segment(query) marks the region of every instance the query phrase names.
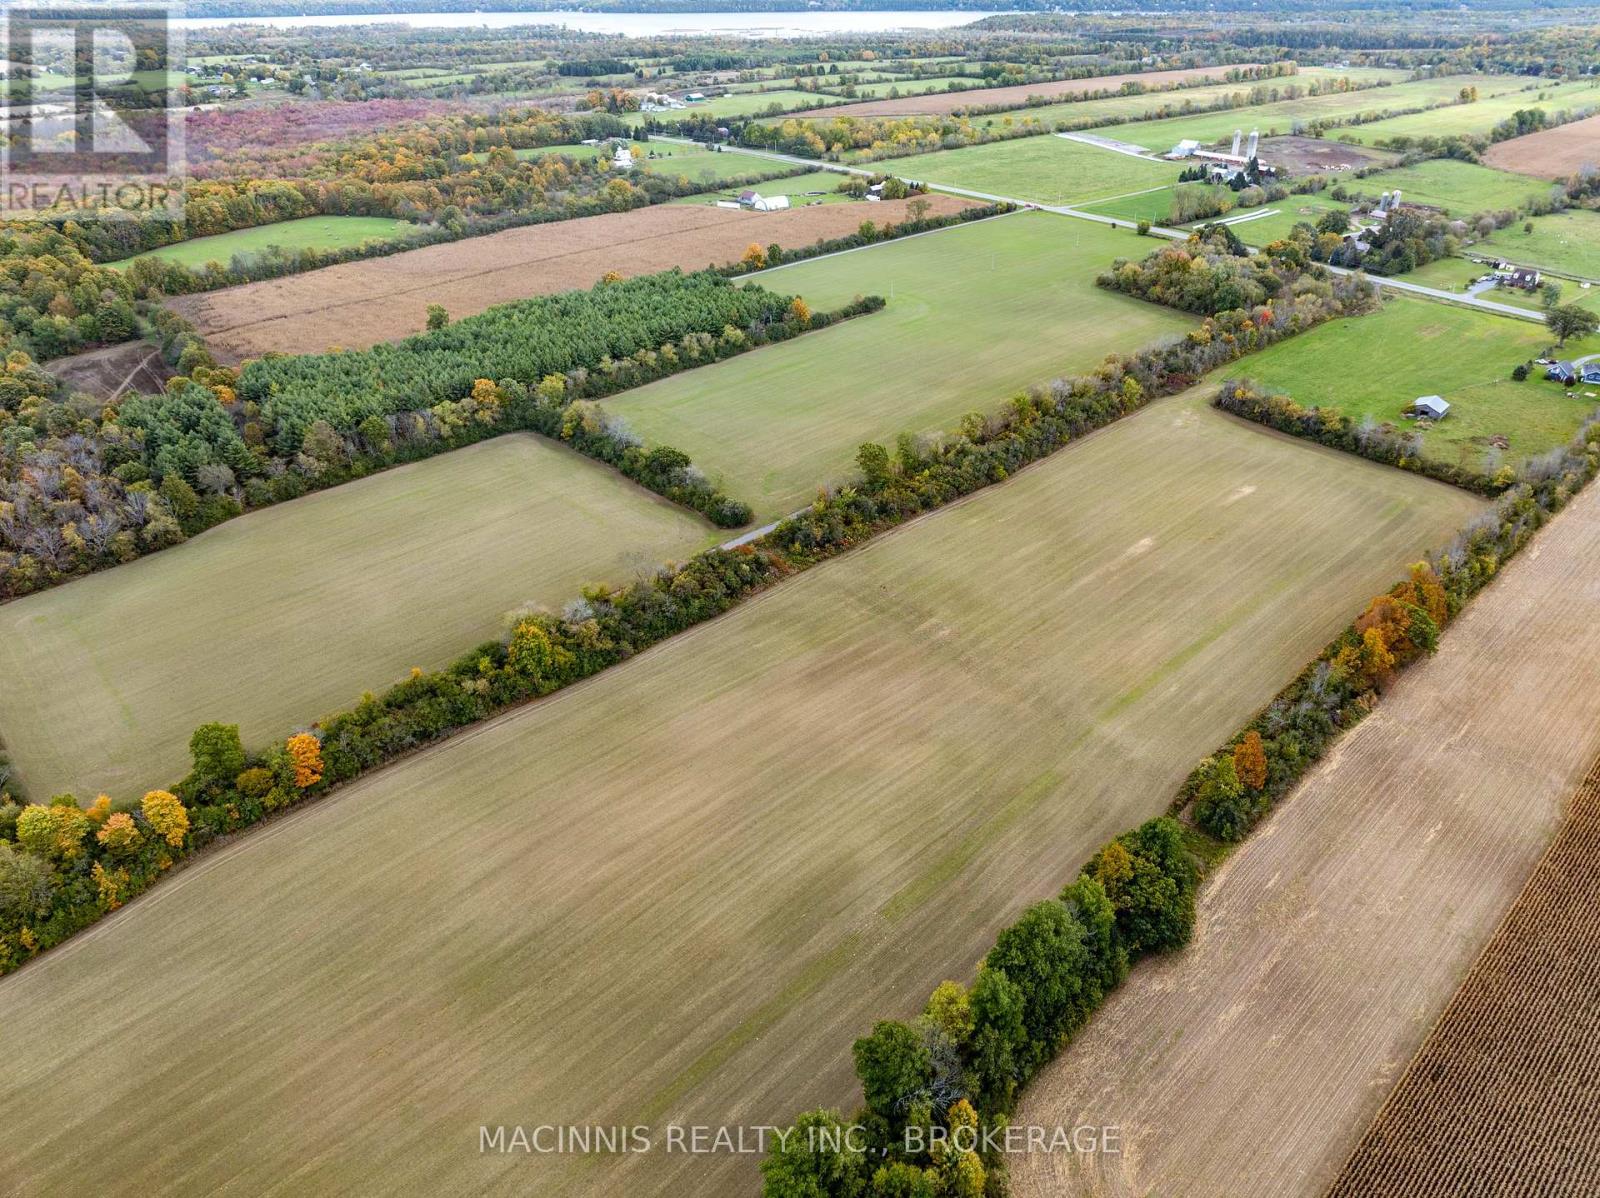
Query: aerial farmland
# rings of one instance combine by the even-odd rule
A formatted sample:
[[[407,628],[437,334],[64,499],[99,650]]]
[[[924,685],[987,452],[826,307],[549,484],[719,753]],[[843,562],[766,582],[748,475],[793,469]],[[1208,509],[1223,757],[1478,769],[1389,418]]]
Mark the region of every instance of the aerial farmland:
[[[1309,4],[1083,11],[871,10],[854,0],[713,14],[658,0],[604,0],[584,12],[429,13],[378,0],[308,14],[283,0],[201,0],[175,37],[154,12],[52,14],[82,36],[8,52],[0,231],[0,1101],[0,1191],[22,1195],[510,1194],[831,1198],[1588,1194],[1600,1135],[1588,997],[1600,993],[1594,896],[1600,437],[1600,158],[1583,138],[1600,111],[1600,10]],[[87,94],[144,148],[107,151],[73,116]]]

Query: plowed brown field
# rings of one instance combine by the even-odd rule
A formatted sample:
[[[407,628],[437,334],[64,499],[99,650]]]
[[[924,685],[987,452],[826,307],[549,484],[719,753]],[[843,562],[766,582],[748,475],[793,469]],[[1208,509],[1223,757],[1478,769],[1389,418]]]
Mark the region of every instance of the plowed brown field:
[[[1124,83],[1135,82],[1150,87],[1221,79],[1228,67],[1200,67],[1096,77],[1003,87],[932,93],[926,95],[827,107],[787,115],[784,119],[845,116],[855,117],[915,115],[943,115],[975,106],[1023,106],[1031,96],[1054,98],[1103,91],[1116,92]],[[1252,64],[1242,64],[1239,69],[1249,69]]]
[[[169,306],[195,324],[219,360],[231,363],[272,350],[301,353],[365,347],[422,331],[428,304],[439,303],[457,319],[512,300],[592,285],[610,270],[629,277],[678,267],[697,269],[736,260],[751,243],[797,248],[853,232],[866,219],[881,225],[905,220],[908,200],[870,204],[823,204],[768,214],[704,206],[666,205],[526,227],[168,301]],[[972,202],[946,195],[930,195],[930,216],[958,211]]]
[[[1593,116],[1579,121],[1494,144],[1482,156],[1485,163],[1493,167],[1543,178],[1558,179],[1576,173],[1584,167],[1600,166],[1600,116]]]
[[[1600,769],[1598,765],[1580,789],[1559,835],[1330,1191],[1330,1198],[1379,1198],[1396,1193],[1425,1198],[1480,1194],[1600,1194],[1600,897]]]
[[[1418,666],[1220,869],[1202,897],[1195,941],[1183,954],[1139,968],[1083,1034],[1032,1086],[1017,1117],[1020,1124],[1115,1125],[1122,1129],[1120,1153],[1019,1155],[1014,1167],[1018,1195],[1310,1195],[1327,1188],[1553,837],[1561,811],[1600,748],[1600,486],[1577,498],[1457,621],[1434,658]]]

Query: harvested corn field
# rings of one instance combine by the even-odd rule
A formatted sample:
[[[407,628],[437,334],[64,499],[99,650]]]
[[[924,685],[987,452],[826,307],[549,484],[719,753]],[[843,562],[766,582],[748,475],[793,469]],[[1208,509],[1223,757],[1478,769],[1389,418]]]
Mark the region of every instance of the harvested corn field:
[[[1422,1198],[1491,1192],[1600,1193],[1600,1108],[1594,1100],[1600,1067],[1600,919],[1600,770],[1597,766],[1579,790],[1560,834],[1335,1183],[1329,1198],[1372,1198],[1399,1193]]]

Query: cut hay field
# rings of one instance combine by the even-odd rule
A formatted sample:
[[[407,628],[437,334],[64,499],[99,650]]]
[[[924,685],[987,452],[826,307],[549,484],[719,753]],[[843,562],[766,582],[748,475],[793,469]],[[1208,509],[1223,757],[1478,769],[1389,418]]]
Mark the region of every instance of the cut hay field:
[[[209,261],[228,265],[237,254],[252,258],[274,247],[290,253],[306,249],[325,250],[352,248],[373,240],[389,241],[404,237],[416,231],[416,226],[406,221],[377,217],[313,216],[188,240],[108,264],[123,270],[142,258],[164,260],[194,269],[203,268]]]
[[[1548,113],[1600,107],[1600,80],[1574,80],[1561,83],[1545,83],[1528,90],[1525,79],[1518,79],[1515,89],[1491,97],[1488,88],[1480,84],[1480,100],[1470,104],[1457,104],[1425,112],[1410,114],[1337,131],[1337,135],[1366,144],[1402,137],[1439,137],[1453,135],[1485,135],[1498,123],[1510,117],[1519,109],[1540,109]]]
[[[1477,85],[1484,96],[1524,85],[1525,79],[1514,76],[1457,75],[1348,92],[1335,92],[1247,108],[1204,113],[1110,127],[1104,134],[1163,154],[1183,139],[1194,139],[1207,144],[1229,139],[1235,130],[1259,130],[1262,136],[1292,133],[1296,127],[1317,120],[1346,119],[1356,115],[1442,103],[1456,95],[1463,86]]]
[[[186,774],[188,737],[202,721],[239,723],[247,745],[262,746],[401,678],[410,667],[436,668],[503,630],[504,613],[530,601],[557,608],[593,581],[623,582],[668,558],[683,557],[717,539],[708,525],[597,464],[531,435],[512,434],[246,515],[180,546],[0,607],[0,735],[23,784],[37,801],[71,790],[87,803],[102,790],[123,801]]]
[[[1191,86],[1178,89],[1026,107],[1016,113],[1070,128],[1077,128],[1115,118],[1128,122],[1165,119],[1204,109],[1224,98],[1235,97],[1234,113],[1242,120],[1259,107],[1247,102],[1254,89],[1261,88],[1267,97],[1264,103],[1280,103],[1283,89],[1294,85],[1303,92],[1310,82],[1318,81],[1325,84],[1342,76],[1355,76],[1359,82],[1364,73],[1358,69],[1343,71],[1304,66],[1296,76],[1264,80]],[[1371,75],[1404,78],[1403,73],[1374,68]],[[979,124],[996,118],[986,115],[974,118]]]
[[[1085,203],[1167,186],[1175,182],[1181,168],[1177,163],[1148,160],[1057,136],[1046,134],[893,160],[893,169],[904,178],[1055,205]]]
[[[1565,178],[1585,168],[1600,166],[1600,116],[1593,116],[1558,127],[1493,144],[1483,155],[1483,161],[1492,166],[1550,180]]]
[[[408,759],[222,850],[0,984],[0,1107],[8,1112],[0,1171],[22,1193],[194,1190],[396,1191],[604,1196],[751,1193],[755,1156],[480,1154],[480,1124],[601,1124],[689,1124],[782,1124],[807,1105],[852,1101],[849,1042],[879,1016],[906,1016],[939,979],[964,975],[1024,904],[1056,891],[1098,843],[1161,809],[1192,764],[1270,696],[1397,567],[1480,510],[1464,493],[1231,421],[1194,396],[1154,404],[995,488],[888,535],[587,682]],[[60,1150],[92,1135],[94,1152]]]
[[[698,206],[660,205],[632,211],[524,227],[485,236],[172,300],[167,305],[194,323],[218,358],[231,363],[269,351],[322,352],[338,347],[362,348],[422,331],[428,304],[441,303],[455,319],[513,300],[593,285],[610,270],[628,277],[678,267],[691,270],[737,260],[750,243],[802,246],[855,232],[861,214],[845,206],[830,205],[766,214]],[[881,225],[906,219],[907,200],[874,204],[873,216]],[[958,211],[971,202],[948,196],[931,197],[933,216]]]
[[[1322,1195],[1509,906],[1555,831],[1563,808],[1600,750],[1600,594],[1592,565],[1600,556],[1600,488],[1591,487],[1539,534],[1447,632],[1437,655],[1409,669],[1386,698],[1224,864],[1202,892],[1193,943],[1178,955],[1141,965],[1068,1049],[1032,1083],[1015,1120],[1019,1124],[1121,1126],[1121,1155],[1020,1157],[1012,1162],[1018,1198],[1055,1198],[1064,1193],[1104,1195],[1183,1194],[1273,1198]],[[1473,1185],[1454,1193],[1582,1193]],[[1383,1195],[1417,1193],[1401,1185]]]
[[[844,115],[859,117],[916,115],[944,115],[975,106],[1025,106],[1030,97],[1072,96],[1104,90],[1115,91],[1130,82],[1157,87],[1183,82],[1220,79],[1228,68],[1199,67],[990,88],[886,100],[874,100],[850,105],[838,111],[815,109],[793,114],[797,117]]]
[[[1380,312],[1331,322],[1302,336],[1285,340],[1235,366],[1232,372],[1257,380],[1265,389],[1286,393],[1304,406],[1328,407],[1409,429],[1414,423],[1401,417],[1401,410],[1420,396],[1438,394],[1453,405],[1447,418],[1422,434],[1425,455],[1479,469],[1488,464],[1488,438],[1501,434],[1511,442],[1498,460],[1511,465],[1566,443],[1600,403],[1600,398],[1567,398],[1565,391],[1536,373],[1522,383],[1510,380],[1515,365],[1538,357],[1554,340],[1541,325],[1452,305],[1405,298],[1389,300]],[[1564,357],[1600,351],[1600,337],[1569,342]]]
[[[760,285],[803,296],[816,311],[836,307],[858,294],[881,294],[889,300],[884,312],[848,323],[614,396],[605,405],[648,442],[674,445],[768,521],[809,503],[819,486],[848,474],[861,441],[892,443],[901,432],[939,432],[972,410],[993,411],[1020,388],[1095,367],[1109,351],[1134,351],[1160,336],[1186,332],[1195,322],[1188,316],[1094,287],[1093,276],[1119,255],[1138,256],[1149,243],[1124,232],[1044,212],[1012,215],[756,275]]]
[[[1542,1193],[1600,1194],[1600,1108],[1594,1090],[1600,985],[1600,869],[1600,770],[1596,768],[1579,789],[1550,848],[1330,1189],[1328,1198],[1378,1198],[1399,1192],[1415,1198],[1446,1198],[1469,1193],[1515,1193],[1535,1182]]]

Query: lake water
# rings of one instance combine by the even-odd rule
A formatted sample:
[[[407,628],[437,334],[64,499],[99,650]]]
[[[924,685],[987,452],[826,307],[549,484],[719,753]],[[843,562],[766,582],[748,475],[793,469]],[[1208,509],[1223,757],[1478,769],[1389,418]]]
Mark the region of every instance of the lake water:
[[[577,31],[638,37],[670,35],[726,35],[757,37],[791,37],[835,33],[875,33],[899,30],[931,30],[961,26],[998,13],[966,11],[855,11],[833,12],[800,11],[777,13],[656,13],[514,12],[434,13],[254,17],[246,18],[184,18],[174,23],[181,27],[195,29],[240,24],[286,27],[333,27],[392,22],[418,28],[506,28],[531,25],[558,25]]]

